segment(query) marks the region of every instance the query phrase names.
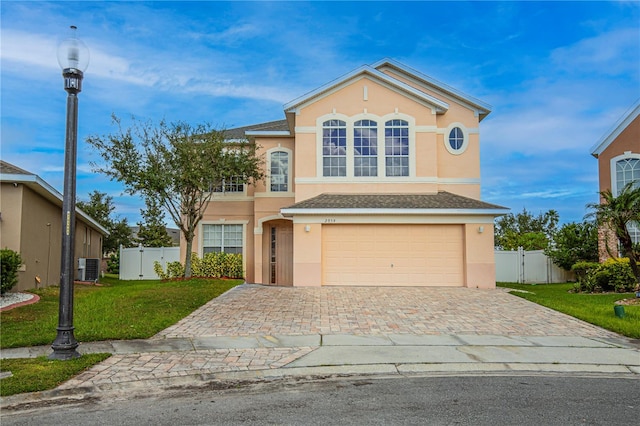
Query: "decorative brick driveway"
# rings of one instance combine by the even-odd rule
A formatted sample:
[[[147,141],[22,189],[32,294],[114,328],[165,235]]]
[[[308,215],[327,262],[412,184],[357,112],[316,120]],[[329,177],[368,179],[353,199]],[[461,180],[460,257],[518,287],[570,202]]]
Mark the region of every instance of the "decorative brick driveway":
[[[356,335],[406,334],[431,335],[446,334],[485,335],[617,337],[615,334],[509,294],[502,290],[481,290],[464,288],[350,287],[295,288],[242,285],[213,300],[175,325],[164,330],[155,337],[244,336],[265,335],[351,334]]]

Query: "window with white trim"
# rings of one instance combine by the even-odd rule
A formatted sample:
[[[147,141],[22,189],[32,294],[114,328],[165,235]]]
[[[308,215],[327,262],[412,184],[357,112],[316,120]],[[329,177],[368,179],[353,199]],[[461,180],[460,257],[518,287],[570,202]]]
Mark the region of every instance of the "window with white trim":
[[[404,120],[395,119],[385,122],[385,172],[386,176],[409,176],[409,126],[408,122]]]
[[[270,191],[275,192],[287,192],[289,187],[289,154],[284,151],[275,151],[270,154]]]
[[[452,149],[457,151],[461,149],[463,145],[464,141],[464,135],[461,128],[455,127],[449,132],[449,144]]]
[[[346,176],[347,145],[346,122],[339,120],[328,120],[323,123],[322,144],[323,168],[323,176]]]
[[[616,195],[620,194],[620,193],[625,186],[633,182],[634,182],[633,187],[640,187],[640,159],[636,158],[626,158],[616,161],[616,169],[615,173],[616,181]],[[631,221],[627,226],[631,238],[634,243],[640,243],[640,224]]]
[[[217,253],[221,252],[238,254],[242,254],[243,244],[243,225],[239,224],[206,224],[202,226],[203,238],[203,254],[211,252]]]
[[[354,176],[377,176],[378,167],[377,158],[378,149],[377,124],[374,120],[359,120],[354,123]]]
[[[235,193],[244,191],[244,185],[243,180],[241,176],[231,176],[233,177],[223,179],[223,183],[214,188],[213,192],[224,193],[231,192]]]
[[[636,187],[640,186],[640,159],[636,158],[626,158],[616,162],[616,183],[617,193],[619,194],[624,187],[631,182],[635,182],[634,186]]]

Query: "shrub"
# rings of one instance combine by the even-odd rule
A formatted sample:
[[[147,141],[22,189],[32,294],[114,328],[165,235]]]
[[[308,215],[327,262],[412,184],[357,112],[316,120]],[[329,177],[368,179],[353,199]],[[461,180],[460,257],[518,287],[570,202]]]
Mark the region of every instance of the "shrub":
[[[611,258],[601,264],[590,262],[579,262],[573,265],[572,269],[576,274],[577,282],[574,291],[593,292],[611,291],[620,292],[628,292],[633,291],[637,283],[630,266],[628,258],[617,259]]]
[[[14,287],[18,281],[17,273],[22,261],[20,254],[10,249],[2,249],[0,252],[1,274],[0,291],[0,295],[3,295]]]
[[[243,278],[242,254],[215,253],[211,252],[205,254],[201,260],[196,253],[192,253],[191,260],[192,264],[192,277],[222,278]],[[166,274],[161,265],[157,260],[154,264],[154,270],[161,279],[167,279],[180,277],[184,277],[184,266],[179,262],[172,262],[168,264]]]
[[[160,262],[156,261],[154,263],[154,271],[161,279],[165,280],[175,278],[179,278],[184,277],[184,267],[179,261],[171,262],[167,263],[167,271],[165,272]]]
[[[111,253],[107,261],[107,272],[111,274],[119,274],[120,254],[119,252]]]

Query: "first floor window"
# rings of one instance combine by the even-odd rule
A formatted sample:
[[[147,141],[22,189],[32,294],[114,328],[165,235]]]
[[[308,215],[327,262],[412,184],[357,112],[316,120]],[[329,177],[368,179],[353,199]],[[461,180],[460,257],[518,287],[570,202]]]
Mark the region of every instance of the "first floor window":
[[[203,225],[203,254],[214,252],[218,253],[221,252],[237,254],[242,254],[243,242],[243,226],[240,224],[212,224],[210,225]]]

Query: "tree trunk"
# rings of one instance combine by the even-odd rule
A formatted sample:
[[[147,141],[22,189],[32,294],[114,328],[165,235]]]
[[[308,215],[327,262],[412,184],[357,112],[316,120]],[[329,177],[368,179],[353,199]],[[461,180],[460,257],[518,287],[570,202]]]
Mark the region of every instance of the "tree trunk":
[[[184,275],[186,279],[191,277],[191,257],[193,241],[193,236],[186,238],[186,250],[185,267],[185,271]]]

